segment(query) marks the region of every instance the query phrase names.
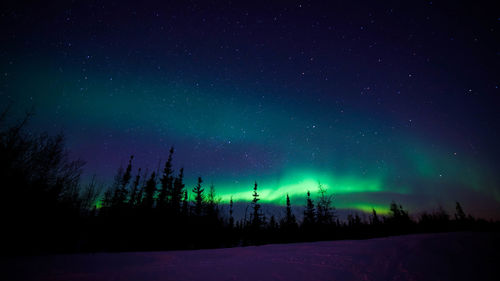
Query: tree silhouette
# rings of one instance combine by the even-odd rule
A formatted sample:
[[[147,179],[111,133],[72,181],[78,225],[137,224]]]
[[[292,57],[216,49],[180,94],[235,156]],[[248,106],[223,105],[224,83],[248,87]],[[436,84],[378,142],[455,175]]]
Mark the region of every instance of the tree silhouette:
[[[375,209],[373,207],[372,210],[371,222],[373,225],[377,225],[380,224],[380,220],[377,214]]]
[[[129,183],[131,178],[132,162],[132,161],[134,157],[135,156],[131,155],[126,169],[121,179],[120,186],[118,190],[117,201],[116,201],[118,206],[123,207],[127,201],[128,191],[127,187]]]
[[[132,161],[134,157],[135,156],[131,155],[129,161],[128,165],[124,174],[122,178],[122,180],[121,184],[122,188],[125,188],[128,184],[130,182],[131,176],[132,165]]]
[[[156,193],[156,176],[155,172],[153,172],[150,177],[148,181],[147,180],[146,185],[144,188],[144,197],[142,201],[143,206],[147,209],[151,209],[153,207],[154,203],[154,197]]]
[[[465,221],[467,217],[460,203],[458,202],[456,202],[456,208],[455,219],[458,221]]]
[[[198,177],[198,181],[196,186],[192,189],[192,191],[195,195],[195,212],[194,212],[197,217],[201,216],[203,208],[204,195],[203,194],[204,190],[201,185],[202,183],[203,182],[201,177]]]
[[[146,170],[143,175],[143,176],[139,177],[142,179],[142,183],[139,184],[138,190],[139,190],[136,196],[135,202],[135,206],[143,206],[144,193],[144,189],[146,185],[147,181],[147,177],[148,171]]]
[[[110,188],[112,190],[110,191],[111,195],[109,199],[108,197],[109,203],[109,207],[114,208],[114,209],[121,205],[121,204],[125,199],[124,195],[123,197],[121,187],[123,179],[124,171],[122,166],[120,166],[117,171],[114,178],[113,182]]]
[[[130,194],[129,205],[132,207],[137,206],[139,202],[139,197],[138,199],[139,193],[139,189],[141,168],[139,168],[137,172],[137,174],[134,181],[132,185],[131,196]]]
[[[268,225],[268,229],[272,234],[278,230],[278,224],[274,215],[271,215]]]
[[[99,199],[100,189],[94,175],[86,185],[80,185],[81,161],[71,161],[65,148],[63,136],[34,135],[22,131],[29,117],[14,126],[3,127],[4,113],[0,113],[0,174],[4,204],[0,204],[2,219],[3,233],[7,234],[4,245],[17,253],[38,253],[86,251],[117,251],[160,250],[212,247],[220,247],[277,242],[286,242],[324,239],[365,238],[413,232],[424,232],[470,230],[499,231],[499,223],[475,219],[465,213],[460,203],[456,202],[455,220],[451,222],[445,210],[441,207],[432,213],[422,213],[418,221],[413,221],[400,204],[391,203],[388,216],[379,216],[373,208],[369,222],[356,213],[348,215],[347,222],[335,217],[335,209],[332,205],[332,197],[320,184],[318,198],[314,203],[308,190],[306,200],[306,206],[300,233],[292,209],[290,197],[286,195],[286,212],[278,225],[276,217],[272,215],[267,224],[263,214],[256,181],[253,188],[252,200],[245,211],[244,219],[235,221],[232,196],[229,202],[229,221],[222,220],[219,213],[222,208],[213,183],[206,194],[202,186],[202,178],[198,177],[198,183],[192,190],[195,195],[192,213],[184,179],[184,170],[180,168],[178,176],[173,176],[172,162],[173,148],[170,152],[158,183],[158,172],[141,174],[140,167],[136,175],[132,176],[133,155],[125,169],[119,167],[112,183]],[[247,221],[247,211],[251,206],[250,219]],[[202,232],[206,235],[197,235]]]
[[[348,221],[348,226],[353,228],[355,227],[359,227],[361,224],[361,219],[358,214],[358,213],[353,214],[349,214],[347,219]]]
[[[157,200],[157,206],[161,208],[166,207],[168,204],[169,199],[168,197],[172,195],[173,187],[173,181],[172,158],[174,151],[173,147],[171,147],[169,151],[169,154],[168,159],[165,163],[164,169],[163,170],[163,174],[160,180],[161,185]]]
[[[305,227],[309,227],[315,224],[315,215],[316,217],[315,211],[315,207],[312,199],[311,198],[310,193],[311,192],[307,191],[306,208],[304,212],[303,225]]]
[[[57,248],[70,240],[79,216],[89,214],[88,209],[94,200],[96,193],[95,185],[91,184],[81,195],[79,188],[79,181],[84,163],[80,160],[70,160],[68,152],[65,147],[65,137],[61,134],[50,136],[45,133],[37,134],[30,132],[26,132],[25,128],[34,112],[27,113],[23,120],[13,125],[8,125],[5,121],[8,112],[8,108],[0,114],[0,176],[2,180],[1,189],[3,202],[0,206],[0,212],[4,237],[4,241],[9,241],[3,247],[3,252],[9,251],[12,246],[18,252],[23,250],[32,251],[39,249]]]
[[[132,155],[129,160],[126,170],[124,171],[122,167],[119,168],[115,176],[114,181],[112,187],[112,196],[110,206],[115,209],[124,207],[127,201],[128,192],[127,185],[129,184],[131,177],[132,161],[134,156]]]
[[[184,216],[188,216],[189,212],[189,207],[188,194],[187,190],[184,190],[184,193],[182,207],[182,213]]]
[[[396,219],[405,219],[408,217],[408,213],[404,210],[401,204],[396,204],[393,200],[390,206],[390,212],[392,217]]]
[[[292,212],[290,200],[288,193],[286,196],[286,212],[285,217],[282,222],[282,229],[287,232],[291,232],[295,231],[298,227],[295,216]]]
[[[404,210],[401,204],[396,204],[393,200],[390,206],[390,215],[388,219],[388,221],[392,227],[394,227],[396,231],[403,232],[408,232],[409,230],[409,226],[411,222],[408,212]]]
[[[103,199],[102,202],[102,207],[105,209],[107,209],[111,207],[113,202],[113,190],[110,188],[108,188],[104,193]]]
[[[320,184],[318,184],[318,189],[319,195],[317,203],[317,213],[316,217],[317,219],[317,223],[320,225],[329,225],[333,223],[334,221],[334,213],[335,209],[333,208],[331,204],[332,204],[333,195],[329,195],[327,194],[327,190]]]
[[[89,211],[95,208],[100,194],[100,190],[98,190],[97,184],[96,177],[97,176],[93,175],[90,181],[86,186],[83,191],[81,197],[81,206],[83,210],[81,211]]]
[[[261,206],[258,202],[260,200],[257,191],[257,182],[255,182],[254,185],[252,197],[253,197],[252,202],[252,207],[253,211],[251,223],[252,228],[256,229],[260,228],[263,222],[262,214],[260,210]]]
[[[209,190],[207,197],[207,203],[206,205],[207,215],[213,218],[219,217],[218,216],[218,205],[220,201],[220,198],[217,198],[215,188],[213,184],[211,184]]]
[[[233,208],[233,200],[231,195],[230,199],[229,208],[229,226],[231,230],[234,226]]]
[[[175,178],[173,185],[172,192],[171,190],[170,206],[174,213],[180,213],[181,202],[184,195],[185,196],[184,192],[185,184],[183,183],[184,175],[184,170],[182,167],[179,171],[179,175]]]

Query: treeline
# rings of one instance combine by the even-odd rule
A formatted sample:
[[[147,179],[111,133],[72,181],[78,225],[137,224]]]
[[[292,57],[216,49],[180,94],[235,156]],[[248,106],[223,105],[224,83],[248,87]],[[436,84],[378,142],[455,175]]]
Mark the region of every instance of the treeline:
[[[84,162],[70,160],[65,149],[63,136],[34,135],[23,130],[30,115],[16,125],[6,126],[5,111],[0,117],[0,176],[2,180],[2,228],[6,236],[3,243],[4,253],[9,254],[72,252],[161,250],[210,248],[334,239],[357,239],[399,234],[423,232],[469,230],[498,230],[498,223],[481,220],[465,214],[460,204],[456,202],[456,212],[453,217],[441,209],[431,213],[424,213],[413,219],[403,207],[393,202],[388,216],[379,216],[374,209],[371,215],[350,214],[345,222],[337,217],[332,195],[320,185],[314,201],[309,191],[305,193],[303,218],[299,220],[293,214],[289,196],[286,194],[286,205],[282,217],[268,216],[262,211],[257,181],[252,187],[254,192],[249,200],[249,212],[242,218],[234,218],[233,201],[222,205],[213,185],[206,188],[200,176],[195,187],[187,187],[184,183],[184,170],[173,171],[173,147],[169,152],[168,158],[160,171],[149,172],[134,168],[132,155],[126,168],[120,168],[110,186],[104,187],[98,184],[95,177],[85,186],[81,186],[80,179]]]

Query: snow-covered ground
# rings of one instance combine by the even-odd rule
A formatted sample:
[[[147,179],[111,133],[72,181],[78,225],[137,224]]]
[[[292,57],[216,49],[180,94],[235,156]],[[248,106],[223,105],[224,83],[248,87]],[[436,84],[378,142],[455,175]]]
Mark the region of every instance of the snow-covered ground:
[[[11,258],[2,261],[0,280],[138,280],[142,281],[151,280],[385,280],[496,280],[500,275],[500,233],[445,233],[443,234],[423,234],[355,241],[337,241],[257,246],[223,249],[163,252],[109,253],[62,255]]]

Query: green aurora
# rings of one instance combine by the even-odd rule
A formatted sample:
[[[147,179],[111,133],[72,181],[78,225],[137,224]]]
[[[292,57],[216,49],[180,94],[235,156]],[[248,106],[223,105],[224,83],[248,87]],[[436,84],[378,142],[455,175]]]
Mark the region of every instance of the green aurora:
[[[125,164],[130,154],[136,155],[134,166],[153,171],[165,160],[170,145],[176,148],[174,160],[176,168],[185,167],[187,189],[191,190],[198,176],[202,176],[206,187],[213,183],[223,203],[228,203],[231,197],[236,202],[250,201],[253,182],[258,182],[261,202],[284,206],[286,193],[292,198],[293,204],[304,205],[307,190],[316,198],[319,183],[334,196],[333,205],[339,209],[351,209],[368,212],[373,208],[385,215],[391,201],[396,200],[415,213],[442,205],[452,213],[454,201],[459,201],[480,215],[487,216],[499,209],[500,197],[498,175],[488,164],[489,159],[466,144],[446,136],[430,137],[432,130],[454,131],[447,128],[434,128],[432,123],[408,120],[404,112],[387,114],[385,108],[366,110],[366,104],[340,99],[326,103],[320,98],[304,98],[300,95],[285,98],[284,89],[271,84],[265,86],[216,82],[206,78],[196,82],[177,78],[173,72],[152,73],[137,76],[108,69],[102,70],[83,54],[79,59],[85,63],[84,70],[75,68],[74,63],[68,62],[60,64],[39,58],[29,62],[20,60],[4,66],[8,75],[2,77],[4,97],[16,103],[21,111],[32,105],[36,108],[37,116],[30,125],[34,128],[66,133],[69,146],[73,154],[86,160],[85,178],[95,173],[105,182],[111,179],[119,166]],[[30,83],[24,81],[28,76]]]

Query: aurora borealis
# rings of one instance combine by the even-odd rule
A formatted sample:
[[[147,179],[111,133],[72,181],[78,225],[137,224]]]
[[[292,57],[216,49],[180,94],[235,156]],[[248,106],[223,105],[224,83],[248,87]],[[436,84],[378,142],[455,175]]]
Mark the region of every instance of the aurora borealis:
[[[262,203],[284,204],[287,192],[295,204],[303,204],[307,190],[315,193],[319,182],[335,195],[334,207],[369,211],[372,207],[383,213],[393,199],[400,202],[412,212],[431,210],[440,204],[452,213],[455,201],[460,201],[468,212],[488,218],[500,218],[499,134],[500,130],[499,19],[493,8],[472,3],[432,2],[337,3],[323,4],[305,1],[285,1],[280,4],[195,3],[147,5],[124,1],[77,1],[76,3],[2,4],[2,43],[0,47],[0,99],[2,106],[11,103],[16,117],[34,105],[36,116],[29,125],[35,131],[64,132],[72,155],[86,161],[84,178],[95,174],[103,181],[110,181],[119,166],[126,164],[130,155],[135,155],[134,168],[156,170],[159,162],[166,160],[170,146],[175,147],[174,168],[184,167],[188,190],[193,187],[198,176],[202,176],[206,187],[213,183],[222,200],[250,201],[253,182],[258,181]]]

